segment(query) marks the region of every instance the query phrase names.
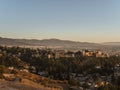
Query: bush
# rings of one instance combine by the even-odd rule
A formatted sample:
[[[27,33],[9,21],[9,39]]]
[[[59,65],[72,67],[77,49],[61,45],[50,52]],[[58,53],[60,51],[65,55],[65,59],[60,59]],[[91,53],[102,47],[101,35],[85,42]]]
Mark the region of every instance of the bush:
[[[80,83],[76,80],[71,79],[70,81],[69,79],[69,84],[72,86],[78,86],[79,84]]]
[[[4,65],[0,65],[0,78],[3,78],[3,74],[5,71],[5,66]]]

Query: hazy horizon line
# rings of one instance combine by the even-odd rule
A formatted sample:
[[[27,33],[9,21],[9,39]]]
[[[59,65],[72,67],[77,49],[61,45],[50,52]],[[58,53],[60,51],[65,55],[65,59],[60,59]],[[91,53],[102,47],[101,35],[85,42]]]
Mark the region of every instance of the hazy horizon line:
[[[19,39],[23,40],[21,39],[26,40],[52,40],[50,39],[59,40],[70,41],[77,42],[90,43],[119,43],[120,41],[111,41],[101,42],[97,42],[85,41],[81,41],[68,39],[54,38],[50,37],[52,38],[40,38],[42,39],[36,38],[28,38],[20,37],[22,38],[18,37],[17,38],[13,37],[8,37],[0,36],[0,38],[9,39]]]

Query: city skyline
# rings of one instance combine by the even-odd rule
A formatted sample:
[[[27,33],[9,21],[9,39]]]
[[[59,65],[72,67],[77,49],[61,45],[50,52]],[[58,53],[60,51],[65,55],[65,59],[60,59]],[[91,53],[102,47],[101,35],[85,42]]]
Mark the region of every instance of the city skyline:
[[[5,0],[0,0],[0,36],[3,37],[12,38],[39,39],[39,40],[44,39],[48,39],[55,38],[64,40],[68,40],[84,42],[119,42],[120,38],[119,33],[120,35],[120,25],[119,27],[120,21],[120,10],[119,12],[120,5],[120,1],[118,0],[90,0],[58,0],[60,1],[54,0]]]

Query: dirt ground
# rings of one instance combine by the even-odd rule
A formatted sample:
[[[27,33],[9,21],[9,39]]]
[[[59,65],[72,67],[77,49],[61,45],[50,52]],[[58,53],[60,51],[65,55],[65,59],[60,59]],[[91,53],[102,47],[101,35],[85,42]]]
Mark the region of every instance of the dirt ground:
[[[39,87],[41,86],[37,87],[35,84],[31,85],[30,86],[31,83],[26,84],[26,83],[13,82],[9,81],[1,81],[0,79],[0,90],[51,90],[53,89],[48,89],[44,87]],[[35,86],[34,87],[34,85],[35,85]]]

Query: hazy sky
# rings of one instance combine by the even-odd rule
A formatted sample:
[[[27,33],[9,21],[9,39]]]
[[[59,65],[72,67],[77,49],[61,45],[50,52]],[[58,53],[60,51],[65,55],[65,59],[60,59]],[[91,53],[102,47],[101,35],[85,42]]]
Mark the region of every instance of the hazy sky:
[[[20,38],[28,38],[41,39],[56,38],[61,39],[78,41],[89,42],[99,42],[120,41],[120,0],[0,0],[0,35],[1,37]]]

